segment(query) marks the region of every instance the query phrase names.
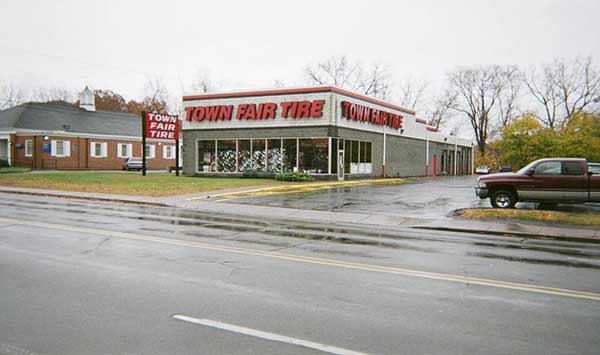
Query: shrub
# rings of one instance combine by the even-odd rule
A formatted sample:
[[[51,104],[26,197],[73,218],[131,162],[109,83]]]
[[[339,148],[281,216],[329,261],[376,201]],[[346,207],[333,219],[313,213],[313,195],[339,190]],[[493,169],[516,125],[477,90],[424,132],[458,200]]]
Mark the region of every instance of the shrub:
[[[278,180],[282,181],[301,182],[309,182],[314,181],[314,178],[308,174],[304,173],[293,172],[291,173],[280,173],[275,175],[275,179]]]
[[[241,178],[257,178],[272,179],[276,176],[271,172],[259,171],[255,169],[248,169],[243,171],[242,172]]]

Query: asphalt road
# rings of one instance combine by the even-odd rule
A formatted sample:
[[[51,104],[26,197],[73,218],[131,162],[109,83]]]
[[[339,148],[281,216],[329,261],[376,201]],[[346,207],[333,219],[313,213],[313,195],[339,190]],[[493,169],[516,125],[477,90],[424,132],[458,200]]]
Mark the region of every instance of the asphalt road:
[[[457,209],[491,207],[488,199],[482,200],[476,196],[474,188],[477,182],[477,176],[469,175],[465,176],[449,176],[445,177],[410,179],[401,184],[351,186],[313,191],[284,194],[278,194],[226,199],[220,201],[241,204],[314,210],[350,212],[366,212],[383,213],[412,218],[444,218]],[[600,203],[575,205],[561,204],[553,206],[542,206],[540,208],[563,211],[595,211],[600,212]],[[539,204],[531,203],[518,203],[516,207],[524,209],[540,209]]]
[[[443,217],[455,209],[489,206],[489,201],[480,199],[474,194],[477,176],[457,176],[410,180],[402,184],[353,186],[298,193],[248,197],[230,199],[232,203],[303,209],[349,212],[357,212],[364,211],[380,213],[395,214],[405,217],[420,218],[436,218]]]
[[[282,354],[331,353],[414,354],[506,354],[510,353],[553,354],[597,354],[600,347],[600,245],[475,235],[273,220],[202,213],[171,208],[147,207],[0,194],[0,354]]]

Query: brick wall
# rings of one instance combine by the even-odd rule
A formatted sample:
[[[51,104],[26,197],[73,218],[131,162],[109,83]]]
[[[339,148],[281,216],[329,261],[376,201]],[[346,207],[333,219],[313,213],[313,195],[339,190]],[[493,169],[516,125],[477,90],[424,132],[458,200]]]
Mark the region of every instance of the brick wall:
[[[71,137],[52,136],[48,135],[48,139],[44,141],[44,136],[36,136],[18,135],[13,138],[13,166],[29,167],[35,169],[81,169],[114,170],[122,169],[122,165],[126,160],[126,158],[119,158],[117,150],[118,144],[132,144],[132,156],[137,157],[142,157],[142,147],[141,140],[137,140]],[[175,146],[174,142],[165,143],[149,142],[148,145],[155,145],[155,158],[148,159],[148,169],[166,169],[167,167],[175,165],[175,158],[167,159],[163,158],[163,146]],[[46,144],[50,145],[52,140],[59,140],[68,141],[70,145],[70,157],[60,157],[52,156],[50,152],[43,152],[43,145]],[[106,143],[106,157],[93,157],[90,153],[90,142]],[[25,157],[25,140],[32,139],[33,147],[32,157]],[[20,144],[23,147],[17,149],[16,144]]]

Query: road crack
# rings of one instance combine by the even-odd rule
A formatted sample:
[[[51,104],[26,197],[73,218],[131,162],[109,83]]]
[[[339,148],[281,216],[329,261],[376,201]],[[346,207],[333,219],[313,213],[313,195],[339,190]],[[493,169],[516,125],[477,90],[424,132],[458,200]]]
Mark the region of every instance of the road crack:
[[[95,252],[105,243],[111,239],[110,237],[107,237],[103,239],[93,248],[82,251],[81,254],[89,254]]]

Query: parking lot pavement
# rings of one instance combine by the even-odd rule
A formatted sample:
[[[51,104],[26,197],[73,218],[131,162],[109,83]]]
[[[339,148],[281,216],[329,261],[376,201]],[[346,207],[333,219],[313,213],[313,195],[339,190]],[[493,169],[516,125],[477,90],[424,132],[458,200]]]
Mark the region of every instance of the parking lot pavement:
[[[414,218],[443,218],[455,209],[464,208],[489,207],[489,201],[480,199],[475,196],[474,189],[477,177],[472,176],[425,178],[409,180],[405,184],[344,187],[308,192],[238,198],[232,199],[224,202],[275,207],[282,207],[309,210],[352,212],[385,213]]]

